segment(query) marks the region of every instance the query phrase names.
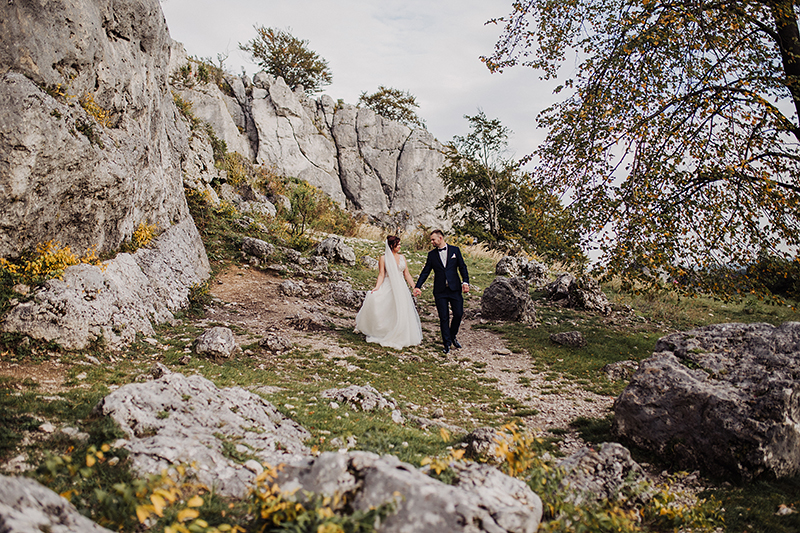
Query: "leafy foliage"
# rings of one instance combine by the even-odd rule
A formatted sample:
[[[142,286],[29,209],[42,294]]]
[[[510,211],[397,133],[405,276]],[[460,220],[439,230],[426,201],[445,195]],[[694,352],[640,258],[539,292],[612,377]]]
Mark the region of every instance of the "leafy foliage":
[[[246,44],[239,44],[240,49],[251,54],[252,58],[268,73],[278,77],[282,77],[286,83],[294,92],[301,85],[307,93],[316,93],[332,82],[332,74],[326,60],[308,48],[308,41],[296,38],[289,31],[255,25],[257,37]]]
[[[567,89],[568,97],[542,112],[537,121],[550,131],[547,138],[531,157],[540,160],[537,175],[548,190],[568,194],[583,234],[598,239],[605,271],[656,286],[662,273],[677,278],[691,272],[699,281],[691,287],[720,292],[736,290],[735,284],[720,285],[708,272],[753,263],[760,254],[791,260],[800,246],[800,129],[797,113],[800,100],[800,35],[792,1],[695,2],[678,3],[655,0],[574,0],[567,2],[533,0],[514,3],[511,15],[491,21],[505,27],[492,56],[482,58],[491,70],[499,72],[518,64],[540,70],[544,79],[556,78],[565,59],[577,55],[577,69],[555,92]]]
[[[440,170],[440,175],[447,192],[439,207],[455,218],[457,230],[472,235],[497,247],[521,248],[538,253],[552,259],[578,263],[583,261],[578,234],[568,212],[562,207],[559,199],[531,182],[531,177],[519,170],[518,164],[505,156],[510,131],[497,119],[488,119],[481,110],[476,116],[465,116],[473,130],[464,137],[456,136],[448,147],[445,166]]]
[[[21,283],[35,284],[51,278],[61,277],[65,269],[69,266],[81,263],[100,265],[100,260],[94,246],[87,249],[82,256],[76,256],[71,250],[69,246],[62,246],[58,241],[47,241],[36,246],[35,252],[27,254],[17,261],[12,262],[0,257],[0,270],[7,272],[13,278],[18,279]]]
[[[375,531],[375,524],[393,513],[396,507],[395,502],[391,501],[367,511],[347,511],[347,499],[340,495],[327,496],[306,492],[300,493],[283,491],[275,481],[278,475],[278,469],[268,466],[257,478],[255,486],[251,491],[251,509],[255,517],[248,531],[267,532],[279,532],[356,533],[370,533]]]
[[[74,453],[48,457],[37,471],[40,481],[72,502],[79,511],[104,527],[123,531],[138,531],[140,527],[154,527],[167,533],[214,533],[244,531],[240,526],[228,524],[225,519],[226,513],[217,496],[210,492],[207,487],[186,477],[186,468],[181,465],[175,467],[175,473],[181,481],[177,481],[165,471],[159,475],[152,475],[142,479],[132,479],[125,460],[125,451],[117,451],[107,444],[99,446],[92,445]]]
[[[415,109],[419,107],[414,96],[409,92],[393,88],[388,88],[381,85],[376,92],[368,95],[366,92],[362,92],[358,101],[358,105],[363,105],[373,110],[379,115],[385,118],[402,123],[410,127],[425,127],[424,121],[417,116]]]

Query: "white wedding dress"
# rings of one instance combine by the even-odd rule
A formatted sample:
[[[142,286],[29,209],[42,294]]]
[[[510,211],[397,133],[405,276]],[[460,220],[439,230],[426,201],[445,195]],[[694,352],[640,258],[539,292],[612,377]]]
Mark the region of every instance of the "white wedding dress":
[[[403,275],[406,265],[403,257],[398,265],[387,243],[384,259],[386,273],[381,286],[373,292],[368,292],[356,318],[356,331],[366,334],[366,341],[397,349],[420,344],[422,340],[422,333],[420,319]]]

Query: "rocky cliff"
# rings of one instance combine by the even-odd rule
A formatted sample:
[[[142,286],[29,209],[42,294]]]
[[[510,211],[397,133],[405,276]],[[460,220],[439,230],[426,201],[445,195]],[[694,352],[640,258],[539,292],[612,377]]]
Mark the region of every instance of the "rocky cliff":
[[[429,226],[449,228],[450,224],[436,206],[446,193],[437,172],[444,162],[443,146],[425,129],[414,129],[379,116],[370,109],[336,102],[328,96],[311,99],[300,90],[292,92],[284,81],[261,72],[251,79],[246,76],[225,76],[225,92],[217,84],[173,76],[173,87],[183,100],[190,103],[193,115],[211,125],[216,135],[226,142],[229,151],[235,151],[258,164],[269,166],[280,175],[298,177],[320,188],[343,207],[386,221],[401,212],[407,215],[407,223],[412,229],[418,222]],[[178,69],[188,63],[181,45],[173,48],[172,69]]]
[[[35,0],[0,4],[0,224],[0,257],[14,257],[44,241],[56,240],[78,251],[96,245],[101,252],[114,251],[141,223],[156,224],[162,231],[189,216],[182,185],[181,155],[187,151],[187,130],[179,119],[167,81],[171,41],[158,0]]]
[[[139,226],[155,227],[160,235],[151,246],[131,255],[121,253],[101,266],[79,265],[67,268],[62,279],[50,280],[28,300],[14,307],[3,320],[2,329],[57,342],[66,348],[79,349],[102,339],[112,346],[132,340],[136,332],[152,331],[152,323],[171,319],[171,312],[186,304],[190,288],[209,276],[210,270],[202,242],[190,216],[183,189],[182,162],[189,150],[187,128],[176,109],[168,82],[171,41],[158,0],[35,0],[0,4],[0,238],[0,257],[15,258],[45,242],[56,241],[78,253],[95,246],[100,253],[115,253]]]

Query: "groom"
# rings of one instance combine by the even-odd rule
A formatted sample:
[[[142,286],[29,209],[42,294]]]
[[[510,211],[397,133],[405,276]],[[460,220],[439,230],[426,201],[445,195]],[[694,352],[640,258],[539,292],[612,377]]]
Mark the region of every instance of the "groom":
[[[462,348],[456,338],[463,315],[463,301],[462,292],[469,293],[469,278],[467,268],[458,247],[447,245],[442,231],[437,229],[432,231],[430,235],[430,242],[436,248],[428,253],[426,262],[413,291],[415,298],[421,294],[421,288],[433,269],[434,279],[433,293],[440,321],[440,325],[445,354],[449,353],[451,347]],[[448,318],[452,309],[452,321]]]

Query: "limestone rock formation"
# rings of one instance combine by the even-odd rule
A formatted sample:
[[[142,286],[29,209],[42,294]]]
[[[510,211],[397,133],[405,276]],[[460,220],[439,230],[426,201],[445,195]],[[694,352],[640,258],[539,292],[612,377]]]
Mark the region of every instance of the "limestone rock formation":
[[[200,481],[228,496],[244,497],[257,473],[225,457],[225,444],[232,443],[240,453],[253,455],[260,461],[275,465],[296,459],[310,452],[302,442],[311,436],[306,430],[280,414],[274,406],[257,395],[237,387],[219,389],[200,375],[185,376],[178,373],[167,373],[157,380],[126,385],[108,395],[95,407],[95,411],[114,419],[128,438],[117,444],[130,452],[135,470],[142,474],[157,473],[170,466],[182,463],[197,465],[194,469]]]
[[[111,348],[131,342],[137,333],[154,334],[153,324],[173,319],[172,312],[182,307],[188,300],[190,288],[207,279],[210,274],[210,266],[197,230],[190,217],[180,223],[172,226],[155,240],[149,247],[140,249],[133,254],[121,253],[100,267],[84,264],[69,267],[64,271],[63,279],[50,279],[36,292],[33,299],[19,304],[11,309],[0,325],[4,331],[14,331],[26,334],[33,338],[56,342],[66,349],[83,349],[93,342],[101,341]]]
[[[0,532],[27,533],[40,533],[44,532],[57,533],[112,533],[108,529],[101,527],[82,515],[65,499],[32,479],[21,477],[9,477],[0,475]]]
[[[763,474],[779,477],[796,476],[800,470],[800,323],[790,322],[777,327],[767,324],[718,324],[666,336],[657,342],[652,356],[641,363],[628,386],[615,402],[613,432],[637,445],[653,451],[691,469],[700,467],[715,475],[748,480]]]
[[[338,203],[392,226],[396,226],[398,215],[403,215],[402,229],[415,228],[417,223],[447,229],[452,225],[436,207],[445,194],[438,172],[444,162],[443,146],[425,129],[413,130],[402,124],[383,118],[370,109],[335,103],[328,95],[313,100],[301,91],[292,92],[283,80],[260,71],[253,78],[228,76],[226,82],[230,90],[225,92],[212,83],[194,83],[189,86],[176,80],[180,96],[192,105],[193,115],[212,125],[216,135],[226,142],[229,151],[236,151],[255,163],[267,166],[280,175],[299,178],[319,188]],[[177,46],[173,51],[173,70],[187,63],[185,53]],[[192,169],[202,165],[191,164]]]
[[[108,0],[64,0],[43,5],[36,2],[4,2],[0,8],[0,39],[4,44],[0,53],[0,257],[15,257],[43,242],[56,240],[79,253],[95,244],[100,252],[115,251],[140,223],[156,224],[162,231],[189,217],[182,184],[180,158],[187,150],[187,131],[178,118],[167,81],[171,42],[158,0],[133,0],[121,2]]]
[[[490,320],[518,321],[527,324],[533,324],[536,320],[536,312],[528,290],[528,283],[523,278],[508,278],[498,275],[484,292],[481,299],[481,317]]]
[[[471,532],[509,532],[532,533],[537,530],[542,516],[542,502],[522,481],[510,477],[487,465],[456,463],[458,482],[454,485],[447,485],[426,475],[409,464],[403,463],[393,456],[380,456],[367,452],[334,453],[329,452],[287,466],[280,471],[278,482],[283,490],[298,489],[331,495],[335,493],[349,495],[347,500],[354,509],[364,511],[393,500],[397,502],[397,511],[383,522],[380,529],[381,533],[394,533],[424,531]]]

